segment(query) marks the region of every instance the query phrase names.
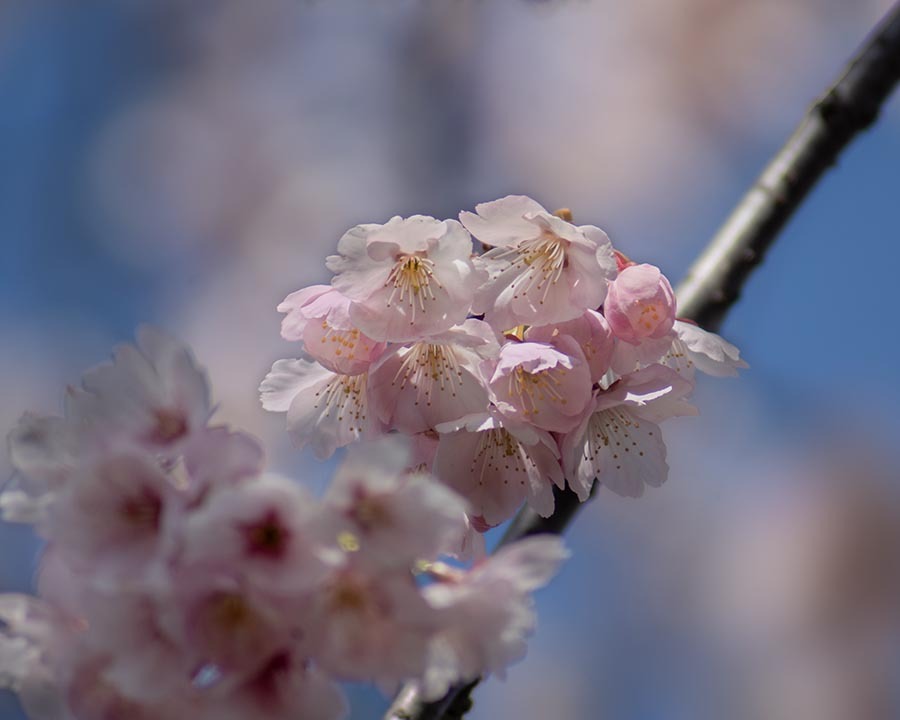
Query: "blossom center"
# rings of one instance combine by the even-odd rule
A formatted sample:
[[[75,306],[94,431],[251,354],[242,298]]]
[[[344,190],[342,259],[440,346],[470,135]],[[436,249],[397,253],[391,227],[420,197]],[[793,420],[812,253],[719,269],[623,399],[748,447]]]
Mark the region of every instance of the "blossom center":
[[[286,552],[291,533],[282,523],[275,510],[271,510],[257,522],[242,527],[246,549],[249,554],[263,556],[274,559],[282,558]]]
[[[483,487],[486,482],[491,484],[499,481],[501,475],[503,484],[509,484],[509,478],[505,475],[510,472],[527,475],[529,465],[534,466],[533,460],[523,451],[520,443],[506,430],[502,428],[496,428],[481,432],[472,463],[472,472],[478,479],[478,485]],[[524,486],[525,480],[520,477],[519,484]]]
[[[361,344],[364,351],[371,351],[371,346],[358,329],[340,330],[334,328],[324,319],[321,324],[323,333],[320,342],[327,345],[327,349],[331,351],[335,357],[343,357],[349,360],[356,359],[357,346]]]
[[[442,287],[434,275],[434,262],[428,258],[413,254],[411,255],[400,255],[396,261],[385,283],[385,287],[393,286],[387,302],[387,307],[391,307],[394,302],[406,303],[411,310],[413,319],[416,311],[426,312],[425,300],[435,300],[432,282],[439,287]]]
[[[540,294],[539,303],[543,304],[551,287],[557,284],[568,264],[566,251],[568,242],[552,233],[546,231],[536,238],[521,241],[512,249],[497,257],[511,260],[514,267],[521,271],[521,275],[509,286],[514,290],[513,299],[536,292]]]
[[[160,445],[167,445],[186,435],[188,431],[188,423],[182,412],[176,409],[164,408],[158,408],[153,411],[154,424],[150,432],[149,438],[151,442]]]
[[[565,406],[568,402],[561,391],[562,382],[558,376],[565,373],[566,369],[562,367],[547,369],[532,373],[527,371],[520,365],[509,375],[509,382],[508,391],[510,396],[518,398],[520,407],[526,417],[532,417],[539,414],[540,404],[551,403]]]
[[[120,507],[120,514],[124,521],[131,527],[154,531],[158,531],[162,507],[162,502],[157,492],[151,488],[143,487],[138,494],[123,498]]]
[[[389,505],[384,498],[368,493],[362,488],[356,488],[354,494],[354,502],[349,514],[355,523],[366,533],[371,533],[379,528],[388,527],[393,524],[393,517]]]
[[[448,394],[455,398],[462,383],[463,373],[455,353],[451,347],[427,343],[415,343],[406,354],[392,382],[395,387],[399,382],[399,389],[404,390],[408,383],[417,390],[416,406],[423,403],[430,408],[435,391]]]
[[[358,375],[337,375],[320,390],[315,393],[316,401],[314,405],[316,409],[322,408],[322,413],[325,417],[335,414],[338,422],[343,423],[347,417],[351,422],[349,430],[354,433],[362,433],[363,429],[362,424],[366,417],[365,413],[366,379],[367,375],[365,373]]]

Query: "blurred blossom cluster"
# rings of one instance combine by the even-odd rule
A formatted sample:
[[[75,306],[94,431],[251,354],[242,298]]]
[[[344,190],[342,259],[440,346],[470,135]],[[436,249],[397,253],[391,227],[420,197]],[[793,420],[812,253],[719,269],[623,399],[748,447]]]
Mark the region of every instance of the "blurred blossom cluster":
[[[17,476],[0,495],[5,520],[30,523],[47,543],[38,577],[39,596],[0,593],[0,684],[17,692],[31,720],[103,720],[114,718],[332,719],[346,716],[345,700],[332,678],[373,682],[389,693],[403,680],[418,679],[427,698],[440,698],[452,684],[503,670],[525,652],[525,636],[535,627],[530,592],[546,583],[566,554],[559,537],[533,537],[486,558],[468,570],[438,562],[439,554],[467,560],[473,553],[465,500],[417,467],[401,438],[387,439],[350,454],[320,503],[287,478],[261,474],[263,453],[254,438],[211,423],[210,388],[187,349],[155,330],[143,329],[135,346],[120,346],[112,361],[85,374],[81,388],[69,388],[64,416],[25,415],[8,439]],[[432,581],[418,584],[413,570]]]

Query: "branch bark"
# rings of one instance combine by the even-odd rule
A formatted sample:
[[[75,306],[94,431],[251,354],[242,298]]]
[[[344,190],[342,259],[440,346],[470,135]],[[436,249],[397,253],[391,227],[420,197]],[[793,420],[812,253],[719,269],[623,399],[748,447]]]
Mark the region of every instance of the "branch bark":
[[[740,201],[691,268],[677,290],[678,314],[680,318],[692,320],[708,330],[717,331],[729,308],[738,300],[744,284],[778,234],[816,183],[855,136],[875,122],[881,108],[900,78],[900,2],[896,2],[873,30],[865,43],[826,92],[808,111],[792,135]],[[385,720],[458,720],[471,708],[470,694],[480,680],[454,686],[440,701],[424,703],[414,683],[404,686],[385,716]],[[545,533],[562,534],[582,506],[574,492],[554,488],[555,512],[545,519],[526,507],[514,518],[497,547],[503,546],[531,535]]]

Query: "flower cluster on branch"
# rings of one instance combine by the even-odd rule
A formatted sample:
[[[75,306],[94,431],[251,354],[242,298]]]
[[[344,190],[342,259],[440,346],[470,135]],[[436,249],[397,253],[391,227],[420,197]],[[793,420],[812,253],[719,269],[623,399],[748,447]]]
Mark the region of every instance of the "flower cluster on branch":
[[[0,595],[0,684],[15,689],[33,720],[106,720],[111,718],[328,719],[345,715],[345,702],[335,680],[370,681],[389,693],[403,681],[417,681],[425,698],[439,698],[451,685],[503,671],[521,656],[535,623],[531,593],[548,581],[567,554],[558,537],[532,537],[485,556],[483,534],[527,503],[544,516],[553,512],[553,486],[569,486],[585,501],[596,483],[632,497],[665,480],[667,469],[659,421],[696,412],[688,402],[695,368],[713,375],[731,375],[744,365],[732,344],[677,318],[671,285],[655,266],[634,264],[614,249],[600,228],[573,225],[567,212],[550,213],[528,197],[510,196],[462,213],[459,221],[417,216],[351,228],[327,262],[334,281],[294,292],[281,303],[283,337],[303,344],[302,357],[277,361],[259,389],[265,409],[286,413],[289,432],[324,458],[351,444],[324,497],[316,499],[291,480],[264,472],[263,452],[254,438],[214,423],[208,380],[186,347],[150,328],[68,391],[63,417],[25,415],[8,439],[16,475],[0,495],[4,519],[31,523],[47,543],[40,562],[37,596]],[[472,234],[487,250],[474,255]]]

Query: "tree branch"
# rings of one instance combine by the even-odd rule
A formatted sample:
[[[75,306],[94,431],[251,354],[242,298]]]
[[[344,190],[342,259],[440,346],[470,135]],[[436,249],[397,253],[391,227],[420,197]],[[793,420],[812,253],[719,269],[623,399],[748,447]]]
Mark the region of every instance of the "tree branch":
[[[822,98],[811,107],[797,128],[735,208],[689,271],[677,290],[679,318],[693,320],[706,329],[717,330],[729,309],[739,297],[742,287],[773,241],[815,184],[855,136],[874,122],[883,104],[900,78],[900,2],[897,2],[871,33],[867,41]],[[423,702],[414,683],[403,687],[385,716],[385,720],[455,720],[463,717],[471,705],[470,693],[480,680],[453,687],[443,699],[429,703]],[[542,518],[527,506],[514,518],[498,545],[503,546],[531,535],[545,533],[562,534],[582,505],[573,491],[554,488],[555,512],[548,518]]]

